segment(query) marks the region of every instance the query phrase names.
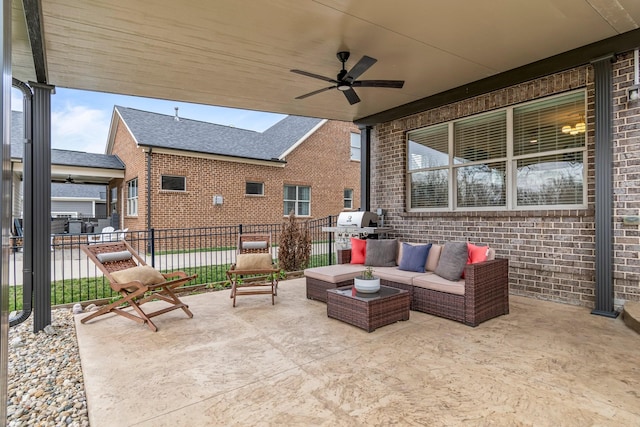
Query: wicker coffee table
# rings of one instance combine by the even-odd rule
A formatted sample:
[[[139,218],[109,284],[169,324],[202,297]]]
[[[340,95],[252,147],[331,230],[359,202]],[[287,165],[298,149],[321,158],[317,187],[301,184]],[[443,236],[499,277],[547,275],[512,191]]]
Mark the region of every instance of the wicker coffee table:
[[[337,319],[371,332],[380,327],[400,321],[408,320],[410,311],[410,296],[408,291],[385,286],[381,286],[380,291],[372,294],[358,293],[350,286],[327,290],[327,313],[328,317]]]

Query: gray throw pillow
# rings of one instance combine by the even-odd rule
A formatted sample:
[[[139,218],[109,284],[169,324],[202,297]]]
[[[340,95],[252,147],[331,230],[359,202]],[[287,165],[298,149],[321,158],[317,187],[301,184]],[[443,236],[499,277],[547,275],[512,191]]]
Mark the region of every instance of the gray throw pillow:
[[[373,239],[367,239],[366,241],[365,266],[384,267],[396,266],[397,249],[398,247],[397,239],[383,239],[379,240]]]
[[[447,242],[444,246],[434,273],[448,280],[455,281],[459,281],[466,265],[468,257],[467,242]]]

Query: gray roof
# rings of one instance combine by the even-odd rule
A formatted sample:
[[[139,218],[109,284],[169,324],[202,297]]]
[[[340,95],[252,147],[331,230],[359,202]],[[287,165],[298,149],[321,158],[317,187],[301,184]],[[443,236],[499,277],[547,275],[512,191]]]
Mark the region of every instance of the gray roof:
[[[102,200],[106,200],[106,195],[107,189],[106,185],[81,184],[51,183],[51,197],[55,198],[56,197],[64,198],[68,197],[77,198],[90,198]]]
[[[253,131],[183,118],[176,121],[174,116],[155,113],[119,106],[115,107],[137,141],[139,145],[237,157],[265,160],[272,160],[277,159],[304,136],[322,121],[322,119],[296,116],[288,116],[262,133]]]
[[[119,158],[114,155],[110,155],[67,150],[51,149],[51,164],[55,165],[76,166],[111,169],[124,170],[125,166]],[[24,155],[24,142],[23,113],[19,111],[12,111],[11,122],[11,157],[22,159]]]

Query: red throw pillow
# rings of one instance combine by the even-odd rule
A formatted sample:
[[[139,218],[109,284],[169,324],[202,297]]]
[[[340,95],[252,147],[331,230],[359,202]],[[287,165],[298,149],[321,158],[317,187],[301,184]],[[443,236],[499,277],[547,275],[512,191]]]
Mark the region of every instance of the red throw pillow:
[[[366,257],[366,240],[354,238],[351,238],[351,259],[350,264],[364,264]]]
[[[468,257],[467,264],[472,264],[486,261],[489,248],[488,246],[477,246],[467,242],[468,253]],[[464,278],[464,270],[461,277]]]

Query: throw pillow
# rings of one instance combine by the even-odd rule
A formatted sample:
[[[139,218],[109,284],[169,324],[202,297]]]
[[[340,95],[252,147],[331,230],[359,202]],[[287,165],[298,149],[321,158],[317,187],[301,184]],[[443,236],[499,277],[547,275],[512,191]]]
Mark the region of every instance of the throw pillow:
[[[490,249],[486,246],[479,246],[468,243],[468,259],[467,264],[472,264],[487,261],[488,249]]]
[[[425,269],[426,260],[432,245],[433,244],[421,245],[410,245],[403,242],[402,247],[403,254],[398,268],[401,270],[424,273]]]
[[[382,239],[378,240],[374,239],[367,239],[366,243],[365,266],[384,267],[396,266],[397,247],[398,249],[397,239]]]
[[[453,281],[458,281],[460,279],[468,258],[467,242],[447,242],[444,246],[437,266],[434,272],[441,277]]]
[[[478,246],[467,242],[468,250],[468,256],[467,265],[487,261],[488,251],[490,249],[486,246]],[[464,270],[461,276],[464,279]]]
[[[123,251],[115,252],[108,252],[97,254],[96,257],[101,263],[105,263],[121,261],[131,259],[133,255],[127,250]]]
[[[119,283],[128,283],[138,279],[143,285],[153,285],[166,282],[165,277],[158,271],[149,265],[139,266],[134,267],[118,271],[111,273],[111,276]]]
[[[273,267],[273,261],[270,253],[258,253],[256,254],[238,254],[236,262],[236,270],[249,270],[272,269]]]
[[[355,238],[351,238],[351,259],[350,264],[364,264],[366,255],[366,240]]]

